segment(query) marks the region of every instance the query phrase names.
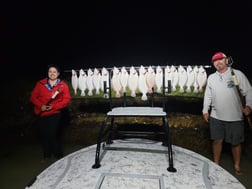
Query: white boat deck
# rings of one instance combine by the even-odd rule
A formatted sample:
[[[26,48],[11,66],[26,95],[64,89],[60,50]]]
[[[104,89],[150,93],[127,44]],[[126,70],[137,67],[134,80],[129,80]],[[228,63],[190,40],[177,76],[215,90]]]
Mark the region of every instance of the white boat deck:
[[[163,146],[160,142],[143,139],[129,139],[127,140],[115,140],[113,144],[102,146],[104,147],[101,151],[101,167],[96,169],[92,168],[95,158],[96,144],[75,152],[57,161],[38,175],[35,181],[31,186],[25,189],[35,189],[174,189],[195,188],[199,189],[203,188],[210,189],[221,189],[225,188],[232,189],[244,189],[245,187],[234,177],[228,172],[208,159],[196,153],[177,146],[173,146],[174,167],[177,169],[177,172],[167,172],[168,162],[167,147]]]

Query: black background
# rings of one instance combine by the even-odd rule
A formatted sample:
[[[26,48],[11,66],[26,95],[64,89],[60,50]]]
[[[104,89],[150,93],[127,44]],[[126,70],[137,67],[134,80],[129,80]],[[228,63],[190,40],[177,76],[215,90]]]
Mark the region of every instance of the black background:
[[[248,1],[233,2],[229,1],[85,1],[81,2],[67,1],[40,1],[9,1],[1,6],[1,63],[6,73],[12,73],[12,77],[24,75],[46,76],[47,65],[53,63],[59,64],[65,70],[85,68],[121,66],[160,65],[190,65],[205,65],[210,64],[211,56],[217,51],[222,51],[235,60],[233,67],[241,69],[248,75],[252,63],[250,59],[251,49],[251,7]]]

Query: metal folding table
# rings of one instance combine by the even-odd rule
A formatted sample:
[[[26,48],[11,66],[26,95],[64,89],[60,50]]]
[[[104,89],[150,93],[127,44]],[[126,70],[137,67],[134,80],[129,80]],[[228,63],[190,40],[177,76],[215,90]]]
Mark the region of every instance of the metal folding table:
[[[166,141],[165,142],[168,148],[167,149],[169,165],[167,169],[170,172],[176,172],[176,169],[174,168],[173,161],[173,157],[171,139],[168,122],[166,112],[160,107],[117,107],[106,113],[106,115],[99,133],[97,141],[97,145],[95,157],[95,164],[91,167],[95,168],[99,168],[101,166],[100,163],[100,156],[101,144],[105,136],[109,136],[108,137],[107,143],[112,143],[112,133],[114,126],[114,122],[115,118],[122,117],[147,117],[158,118],[162,119],[162,126],[164,133],[165,137],[164,137]]]

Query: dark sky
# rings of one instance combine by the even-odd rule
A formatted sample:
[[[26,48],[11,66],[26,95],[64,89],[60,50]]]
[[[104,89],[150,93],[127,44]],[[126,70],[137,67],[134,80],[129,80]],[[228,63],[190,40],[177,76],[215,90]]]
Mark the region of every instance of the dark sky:
[[[212,54],[217,51],[224,51],[227,55],[232,56],[235,62],[234,67],[245,69],[247,72],[252,63],[250,59],[251,49],[251,7],[248,1],[239,1],[239,4],[231,1],[166,1],[166,3],[160,3],[161,1],[98,1],[85,1],[78,3],[71,1],[48,2],[26,1],[9,1],[1,7],[1,42],[2,50],[0,60],[2,65],[7,66],[12,72],[40,74],[46,69],[46,65],[53,63],[60,64],[64,70],[71,69],[118,66],[160,65],[174,64],[191,65],[209,64]]]

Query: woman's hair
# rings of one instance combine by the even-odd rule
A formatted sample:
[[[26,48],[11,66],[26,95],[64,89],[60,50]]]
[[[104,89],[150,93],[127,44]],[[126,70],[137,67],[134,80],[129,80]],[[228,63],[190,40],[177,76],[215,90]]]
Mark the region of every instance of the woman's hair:
[[[56,68],[56,69],[60,74],[60,67],[58,65],[54,64],[49,64],[48,66],[48,70],[52,67]]]

